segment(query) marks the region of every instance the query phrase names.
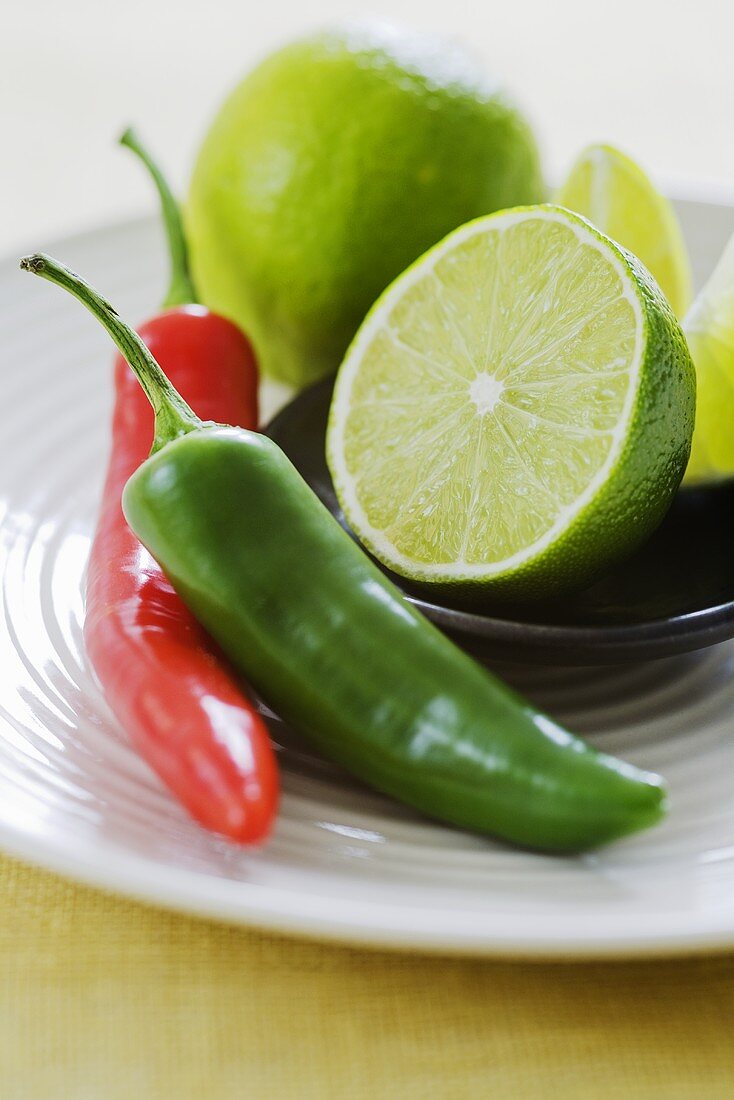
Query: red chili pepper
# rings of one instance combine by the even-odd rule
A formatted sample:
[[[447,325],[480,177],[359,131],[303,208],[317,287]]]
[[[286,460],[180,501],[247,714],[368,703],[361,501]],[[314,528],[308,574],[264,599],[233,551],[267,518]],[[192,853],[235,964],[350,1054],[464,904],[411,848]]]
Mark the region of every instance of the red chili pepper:
[[[131,532],[123,516],[120,502],[123,485],[151,451],[154,418],[148,401],[123,358],[115,358],[115,395],[111,455],[89,564],[84,635],[88,653],[110,707],[141,754],[197,820],[206,827],[241,843],[264,839],[272,824],[278,801],[278,770],[266,727],[214,645],[173,590],[156,563]],[[236,326],[202,306],[191,304],[168,309],[142,326],[139,333],[175,385],[203,418],[249,428],[257,428],[257,368],[250,343]],[[150,166],[161,195],[172,254],[173,276],[167,302],[194,300],[186,263],[185,245],[177,206],[161,175],[129,130],[122,140]]]

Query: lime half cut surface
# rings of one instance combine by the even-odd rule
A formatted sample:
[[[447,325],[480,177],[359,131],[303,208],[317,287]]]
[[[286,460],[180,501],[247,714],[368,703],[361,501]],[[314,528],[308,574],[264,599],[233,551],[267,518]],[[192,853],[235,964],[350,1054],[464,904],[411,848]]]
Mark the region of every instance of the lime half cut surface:
[[[539,598],[588,582],[647,537],[662,518],[683,475],[690,448],[695,406],[695,379],[685,340],[665,297],[640,262],[572,212],[549,205],[513,209],[476,220],[453,232],[399,277],[378,300],[355,337],[337,377],[327,435],[327,458],[344,516],[366,547],[389,568],[411,580],[525,598]]]

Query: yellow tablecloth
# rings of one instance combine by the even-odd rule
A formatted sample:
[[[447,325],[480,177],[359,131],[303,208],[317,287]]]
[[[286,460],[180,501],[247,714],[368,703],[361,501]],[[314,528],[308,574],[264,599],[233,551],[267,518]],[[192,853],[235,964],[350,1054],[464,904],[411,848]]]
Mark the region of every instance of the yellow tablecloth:
[[[734,1096],[734,956],[636,964],[528,964],[432,959],[318,945],[225,927],[151,909],[78,886],[4,858],[0,862],[0,1097],[4,1100],[258,1100],[459,1100],[559,1098],[566,1100],[730,1098]]]

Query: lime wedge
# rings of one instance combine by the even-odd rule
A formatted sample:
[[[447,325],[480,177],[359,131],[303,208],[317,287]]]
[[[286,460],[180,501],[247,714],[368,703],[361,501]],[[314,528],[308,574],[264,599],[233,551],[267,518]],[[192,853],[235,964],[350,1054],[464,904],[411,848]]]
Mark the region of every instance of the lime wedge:
[[[412,580],[532,598],[584,583],[642,541],[662,518],[682,477],[689,453],[695,405],[695,380],[685,339],[662,293],[640,263],[576,214],[550,205],[514,209],[476,220],[449,235],[397,279],[378,300],[355,337],[337,377],[327,436],[327,459],[348,522],[367,548],[388,567]]]
[[[607,145],[592,145],[581,153],[556,198],[560,204],[584,215],[605,234],[621,244],[636,255],[654,276],[677,316],[682,317],[690,304],[692,294],[690,265],[687,251],[677,218],[670,202],[659,193],[643,170],[631,159],[615,148]]]
[[[684,321],[684,327],[697,375],[697,398],[696,421],[690,461],[685,476],[685,483],[715,481],[734,476],[734,235],[729,242],[715,270],[699,294]]]

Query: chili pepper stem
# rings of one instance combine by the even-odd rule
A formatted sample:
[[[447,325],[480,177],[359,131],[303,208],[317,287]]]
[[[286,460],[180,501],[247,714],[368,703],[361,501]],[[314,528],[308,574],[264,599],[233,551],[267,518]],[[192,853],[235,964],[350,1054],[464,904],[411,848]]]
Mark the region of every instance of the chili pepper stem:
[[[188,250],[182,220],[180,208],[163,173],[132,127],[128,127],[118,140],[120,144],[130,149],[142,162],[148,170],[158,191],[168,244],[171,268],[170,284],[163,305],[167,307],[197,302],[197,297],[188,262]]]
[[[21,258],[20,267],[65,289],[80,301],[102,324],[135,374],[151,404],[155,414],[155,429],[152,453],[158,450],[173,439],[201,427],[202,422],[170,383],[157,362],[134,329],[120,318],[112,306],[82,278],[53,258],[43,254],[35,254]]]

